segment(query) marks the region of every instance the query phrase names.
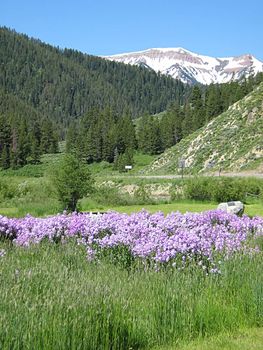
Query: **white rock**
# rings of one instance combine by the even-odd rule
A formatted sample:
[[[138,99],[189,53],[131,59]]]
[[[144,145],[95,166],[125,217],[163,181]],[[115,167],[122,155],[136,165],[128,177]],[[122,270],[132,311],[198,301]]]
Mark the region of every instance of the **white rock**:
[[[235,214],[241,216],[244,212],[244,204],[240,201],[230,201],[232,202],[228,202],[220,203],[217,208],[217,209],[225,211],[228,213]]]

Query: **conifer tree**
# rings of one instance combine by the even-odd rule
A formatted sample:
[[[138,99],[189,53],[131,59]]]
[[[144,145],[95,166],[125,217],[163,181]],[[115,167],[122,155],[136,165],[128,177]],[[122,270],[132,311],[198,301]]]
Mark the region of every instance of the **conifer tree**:
[[[200,87],[196,85],[193,89],[192,92],[191,97],[192,117],[192,130],[194,131],[201,127],[203,124],[204,126],[205,118],[205,112],[203,104],[202,93]]]
[[[213,118],[217,116],[222,113],[223,109],[222,103],[222,99],[219,87],[216,85],[211,84],[206,91],[205,96],[206,119],[206,122],[210,121]]]
[[[10,166],[10,158],[9,149],[7,145],[5,144],[2,150],[0,158],[0,167],[3,169],[8,169]]]
[[[41,154],[40,149],[40,144],[39,146],[37,139],[33,136],[35,135],[31,135],[30,140],[30,161],[32,164],[36,164],[40,163],[40,158]]]

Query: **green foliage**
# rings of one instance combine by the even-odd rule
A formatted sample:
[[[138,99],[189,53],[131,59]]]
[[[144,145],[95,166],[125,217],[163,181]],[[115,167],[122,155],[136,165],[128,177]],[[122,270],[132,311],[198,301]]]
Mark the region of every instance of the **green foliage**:
[[[120,154],[117,155],[114,162],[114,168],[116,169],[120,172],[127,172],[126,166],[133,166],[134,164],[133,156],[133,152],[131,149],[127,149],[124,153]]]
[[[190,179],[186,182],[184,190],[186,198],[190,199],[199,200],[204,200],[206,201],[211,200],[211,187],[210,189],[211,183],[211,179],[207,178],[193,178],[195,179]]]
[[[142,184],[136,189],[134,195],[135,199],[136,199],[143,204],[151,203],[152,201],[148,192],[145,186],[145,185]]]
[[[67,152],[72,152],[77,155],[77,157],[84,160],[88,163],[106,161],[104,162],[114,163],[115,168],[121,171],[125,171],[125,165],[133,165],[133,151],[136,146],[135,129],[131,118],[128,114],[121,117],[114,115],[112,110],[108,108],[104,110],[94,109],[82,117],[78,122],[72,123],[68,131],[66,141],[66,148]]]
[[[212,195],[213,199],[217,202],[224,202],[236,200],[239,200],[244,202],[246,199],[246,189],[244,181],[241,180],[243,179],[226,178],[222,178],[218,181],[216,181],[215,186],[212,186]]]
[[[58,198],[62,205],[64,209],[71,211],[75,211],[79,200],[90,193],[92,186],[91,176],[87,166],[80,161],[72,154],[68,154],[64,156],[64,157],[58,167],[54,172],[53,177],[53,181],[58,194]]]
[[[263,180],[252,178],[241,178],[219,177],[200,177],[185,180],[184,191],[185,197],[189,199],[210,201],[221,202],[233,201],[237,200],[245,202],[247,201],[247,196],[251,195],[256,197],[261,195],[263,192]]]
[[[128,194],[121,193],[119,189],[115,187],[107,186],[103,185],[105,186],[100,186],[95,188],[91,198],[95,203],[94,202],[95,205],[104,207],[104,209],[106,205],[109,209],[115,206],[127,206],[133,204],[134,204],[134,199]]]
[[[13,198],[15,195],[15,191],[16,193],[15,187],[12,182],[8,181],[7,179],[3,178],[0,177],[0,202],[5,200]]]
[[[161,153],[163,149],[162,144],[161,129],[160,125],[161,125],[158,119],[152,116],[146,114],[141,118],[137,124],[137,130],[138,148],[140,151],[146,154],[152,155]]]

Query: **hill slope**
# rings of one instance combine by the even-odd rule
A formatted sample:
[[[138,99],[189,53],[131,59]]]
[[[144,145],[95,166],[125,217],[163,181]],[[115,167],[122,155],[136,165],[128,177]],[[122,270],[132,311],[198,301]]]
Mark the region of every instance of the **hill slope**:
[[[7,93],[1,87],[0,89],[0,114],[6,116],[6,118],[8,118],[18,120],[24,119],[29,121],[32,122],[36,120],[40,121],[46,117],[38,111],[29,104],[28,104],[22,100],[16,95]]]
[[[128,53],[118,55],[108,56],[107,58],[114,61],[134,65],[147,67],[153,70],[180,80],[185,83],[193,84],[198,83],[204,84],[219,83],[226,83],[231,81],[238,80],[244,77],[254,76],[258,73],[263,71],[263,63],[251,55],[246,54],[236,57],[216,58],[197,54],[182,48],[156,48],[154,49],[149,49],[144,51]]]
[[[60,124],[67,125],[70,119],[75,119],[95,107],[103,109],[109,107],[121,114],[128,109],[134,117],[146,112],[155,113],[165,110],[168,104],[174,100],[184,102],[185,86],[181,81],[176,81],[170,77],[165,77],[147,69],[114,62],[72,50],[66,49],[62,50],[43,43],[38,40],[29,38],[8,29],[0,27],[0,66],[4,68],[0,70],[0,87],[9,93],[17,95],[21,99],[35,108],[42,113],[51,117]]]
[[[143,171],[147,173],[178,173],[178,160],[185,159],[186,172],[200,172],[219,169],[226,170],[237,170],[235,171],[257,168],[263,170],[262,163],[263,165],[263,82],[256,89],[244,98],[233,105],[225,112],[211,121],[205,126],[181,141],[176,145],[165,152]]]

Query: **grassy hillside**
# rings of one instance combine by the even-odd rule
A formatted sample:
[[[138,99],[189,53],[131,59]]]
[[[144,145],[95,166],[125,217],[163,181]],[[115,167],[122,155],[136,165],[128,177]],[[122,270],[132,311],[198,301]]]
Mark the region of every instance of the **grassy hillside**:
[[[263,82],[254,91],[241,100],[234,104],[226,111],[203,127],[184,139],[176,145],[165,152],[159,157],[149,166],[144,169],[144,173],[179,173],[178,163],[181,158],[185,159],[186,172],[191,173],[213,171],[217,170],[236,171],[252,169],[263,170]]]

